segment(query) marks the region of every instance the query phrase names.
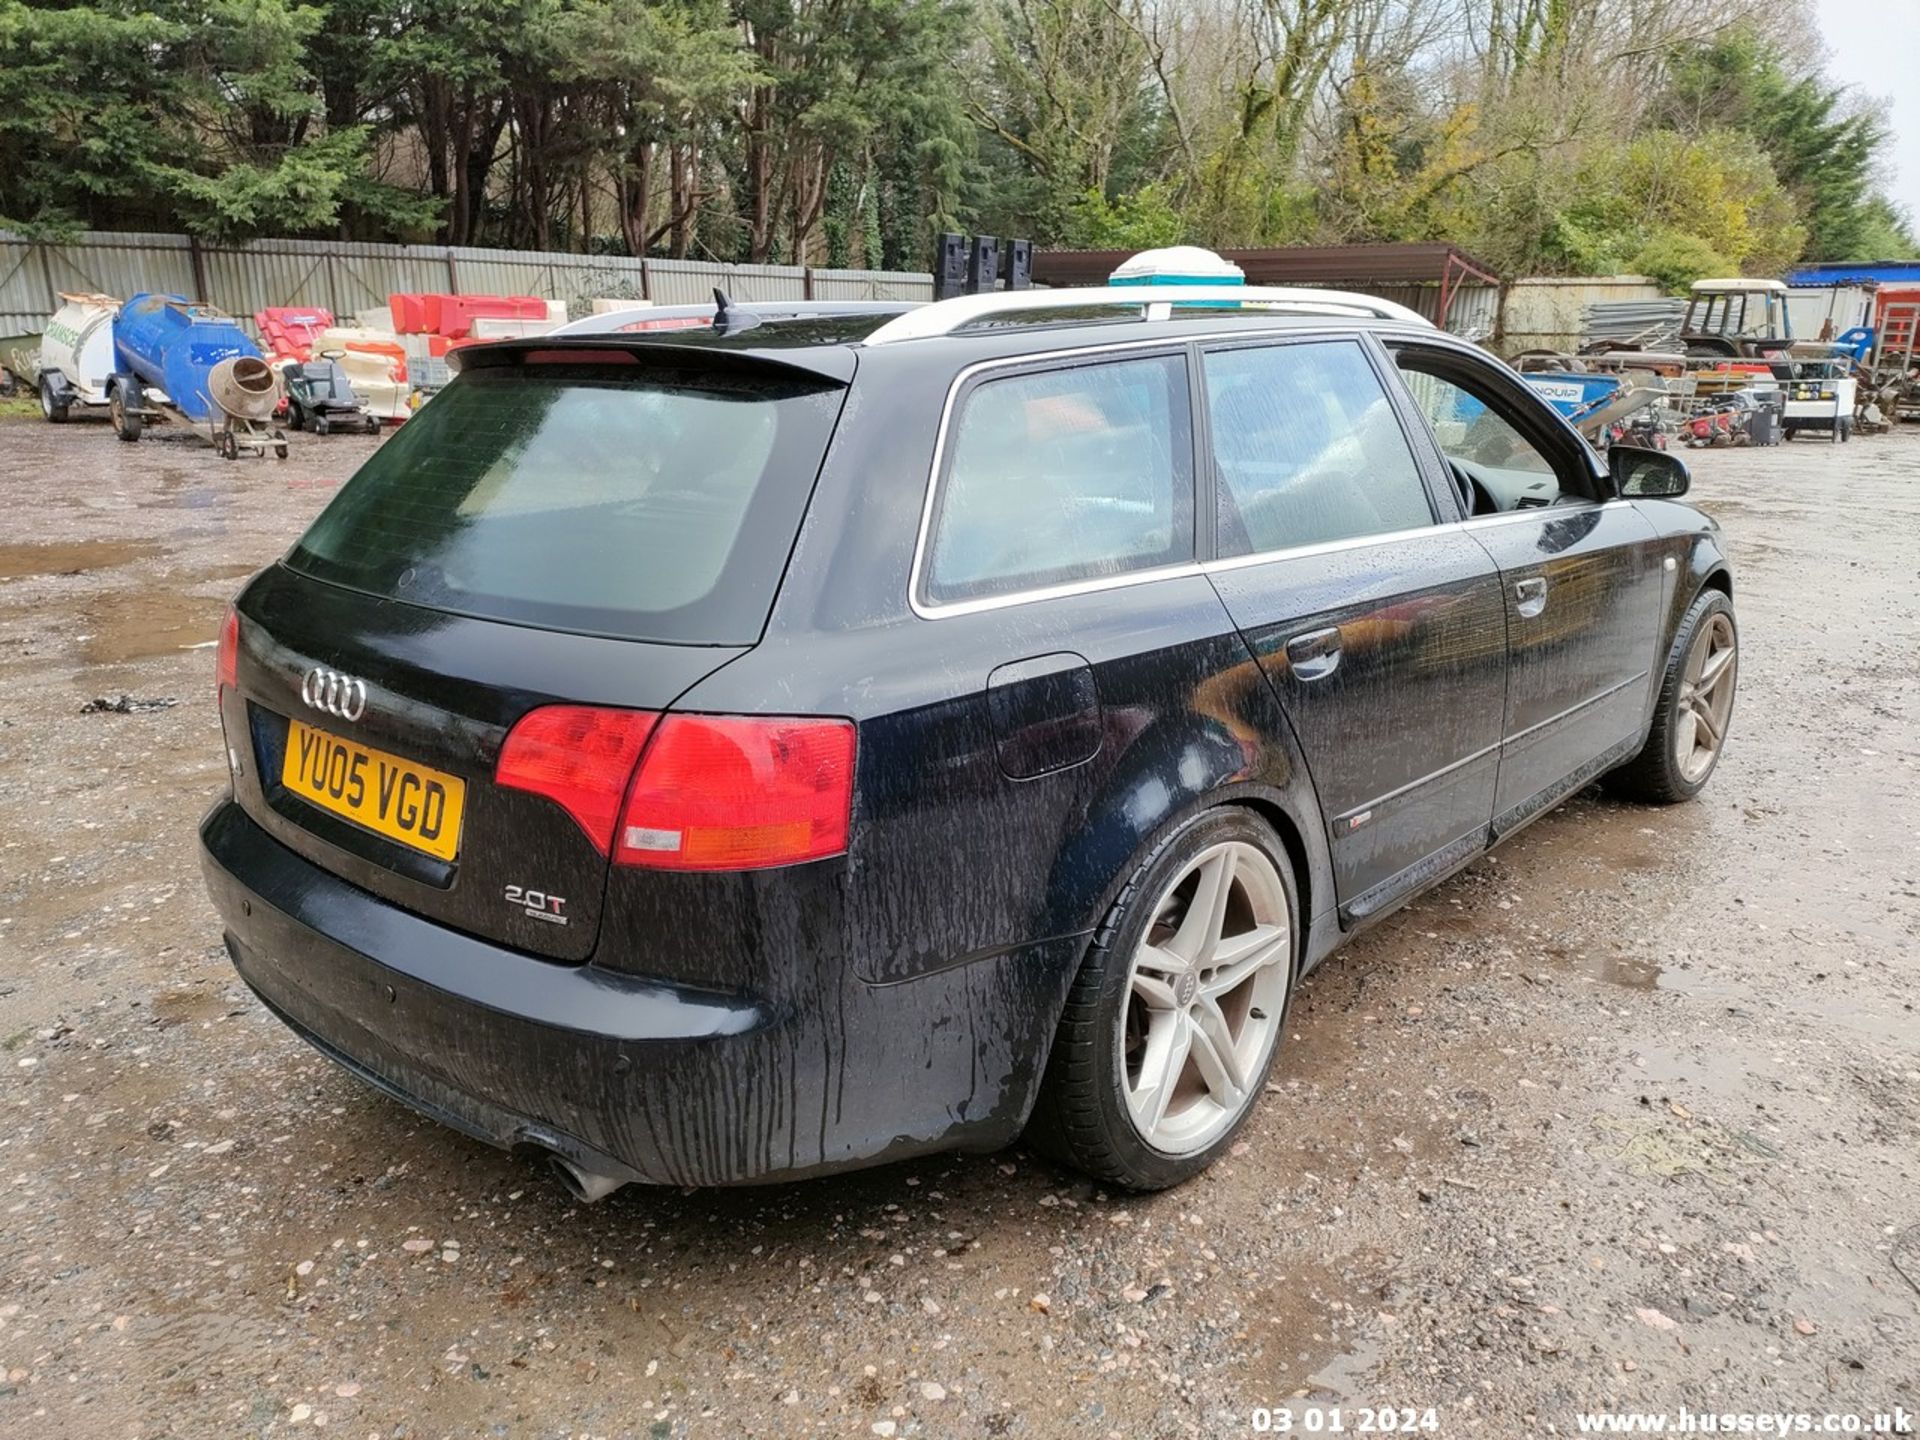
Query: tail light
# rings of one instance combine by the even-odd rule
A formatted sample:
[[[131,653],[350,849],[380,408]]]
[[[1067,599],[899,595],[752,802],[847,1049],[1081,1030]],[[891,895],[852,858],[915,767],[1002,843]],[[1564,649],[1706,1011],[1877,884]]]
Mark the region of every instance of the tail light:
[[[567,811],[603,855],[609,853],[622,801],[644,745],[659,718],[652,712],[572,706],[550,706],[532,710],[514,725],[502,747],[496,768],[496,784],[549,797]]]
[[[216,705],[224,689],[237,686],[237,657],[239,634],[239,618],[236,610],[230,607],[226,613],[218,642],[216,678]]]
[[[787,865],[844,853],[848,844],[855,744],[855,726],[844,720],[668,715],[642,764],[623,814],[614,857],[619,864],[677,870],[741,870]]]
[[[856,731],[850,721],[825,719],[682,715],[558,705],[534,710],[516,723],[503,746],[494,778],[503,786],[542,794],[562,805],[603,853],[623,866],[690,871],[762,869],[830,857],[848,848]]]

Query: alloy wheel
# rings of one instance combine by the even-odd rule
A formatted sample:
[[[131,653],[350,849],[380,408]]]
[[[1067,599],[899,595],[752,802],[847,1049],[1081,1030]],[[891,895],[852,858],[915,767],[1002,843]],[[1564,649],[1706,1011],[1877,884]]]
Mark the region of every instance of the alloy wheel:
[[[1121,1036],[1127,1109],[1136,1130],[1149,1146],[1171,1156],[1194,1153],[1219,1139],[1250,1105],[1284,1017],[1292,950],[1291,921],[1286,889],[1271,859],[1254,845],[1235,840],[1211,846],[1195,857],[1159,898],[1153,921],[1131,960]]]
[[[1683,777],[1690,785],[1701,780],[1716,762],[1727,733],[1735,691],[1737,668],[1737,641],[1731,617],[1722,611],[1709,614],[1692,646],[1686,664],[1680,698],[1680,715],[1674,729],[1675,760]]]

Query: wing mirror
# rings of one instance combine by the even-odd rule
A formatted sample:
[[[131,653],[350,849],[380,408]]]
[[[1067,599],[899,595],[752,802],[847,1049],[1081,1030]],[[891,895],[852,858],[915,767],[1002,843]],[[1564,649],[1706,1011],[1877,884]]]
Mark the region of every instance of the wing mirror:
[[[1690,489],[1690,473],[1684,461],[1670,452],[1616,444],[1608,450],[1609,468],[1619,495],[1629,498],[1680,498]]]

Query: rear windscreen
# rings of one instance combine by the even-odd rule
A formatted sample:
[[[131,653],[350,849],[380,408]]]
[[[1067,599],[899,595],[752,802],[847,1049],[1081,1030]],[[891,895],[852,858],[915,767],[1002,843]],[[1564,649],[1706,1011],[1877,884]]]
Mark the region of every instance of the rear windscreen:
[[[704,644],[749,644],[759,638],[845,391],[802,379],[608,366],[540,365],[469,371],[422,408],[346,485],[288,556],[290,567],[316,578],[393,599],[483,618],[632,638]]]

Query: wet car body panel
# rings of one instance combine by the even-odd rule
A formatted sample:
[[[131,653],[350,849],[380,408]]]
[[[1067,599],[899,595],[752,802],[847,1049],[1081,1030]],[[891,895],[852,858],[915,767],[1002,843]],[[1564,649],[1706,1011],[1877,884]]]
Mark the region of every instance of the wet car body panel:
[[[1339,901],[1353,916],[1369,913],[1407,888],[1434,854],[1481,847],[1492,808],[1505,688],[1506,642],[1499,576],[1484,551],[1458,530],[1239,565],[1210,576],[1275,688],[1305,752],[1325,816]],[[1295,637],[1332,634],[1329,670],[1311,672],[1289,652]]]
[[[473,683],[500,686],[498,707],[467,741],[477,772],[489,764],[516,709],[547,699],[702,713],[846,716],[858,729],[851,839],[845,856],[763,871],[690,874],[612,867],[591,951],[563,967],[533,949],[435,927],[406,888],[275,827],[271,807],[219,805],[203,826],[206,868],[240,971],[267,1003],[323,1050],[385,1088],[497,1145],[551,1148],[623,1178],[702,1184],[777,1179],[952,1147],[990,1149],[1015,1137],[1031,1109],[1065,995],[1093,934],[1144,852],[1193,815],[1226,802],[1254,807],[1281,831],[1300,878],[1304,969],[1337,948],[1346,929],[1374,920],[1480,853],[1491,837],[1494,778],[1483,758],[1465,766],[1471,797],[1445,793],[1431,845],[1359,857],[1395,883],[1345,913],[1328,828],[1335,816],[1286,702],[1287,680],[1261,668],[1262,625],[1234,623],[1235,579],[1211,561],[1204,527],[1191,565],[1087,593],[947,614],[918,613],[909,592],[945,406],[968,368],[1057,353],[1168,349],[1169,331],[1085,323],[838,351],[831,335],[808,340],[809,365],[854,378],[760,640],[750,647],[700,647],[635,680],[613,642],[534,631],[497,647],[498,677],[470,662]],[[1506,629],[1491,555],[1467,559],[1467,528],[1436,499],[1448,559],[1397,556],[1368,592],[1335,563],[1288,573],[1289,599],[1266,602],[1275,628],[1286,612],[1380,619],[1365,644],[1392,648],[1403,603],[1447,613],[1427,638],[1431,705],[1471,693],[1474,718],[1447,741],[1498,745],[1500,718],[1486,703]],[[458,960],[428,964],[395,916],[489,953],[480,969],[605,1005],[585,1027],[566,1006],[546,1020],[506,1013],[468,982]],[[299,664],[328,656],[318,632],[270,608],[272,581],[243,598],[242,688],[265,666],[296,696]],[[1695,511],[1663,503],[1638,509],[1679,553],[1673,597],[1648,648],[1664,656],[1688,585],[1725,567]],[[1291,334],[1344,333],[1369,327],[1264,317],[1255,323]],[[742,365],[778,338],[756,330],[723,347]],[[1194,345],[1221,322],[1201,316],[1174,325],[1173,340]],[[1441,472],[1431,439],[1409,430],[1434,486]],[[377,734],[394,749],[407,743],[398,719]],[[693,1016],[717,1033],[665,1033]],[[462,633],[437,615],[417,635]],[[344,921],[368,905],[382,918]]]
[[[1072,977],[1073,944],[1029,946],[896,988],[860,984],[826,947],[814,952],[814,969],[789,978],[809,999],[804,1007],[708,993],[610,973],[593,964],[567,969],[423,921],[321,870],[268,839],[238,808],[223,803],[202,824],[202,864],[213,899],[229,918],[228,950],[247,985],[303,1038],[384,1090],[495,1146],[550,1151],[623,1179],[681,1186],[795,1178],[855,1163],[876,1163],[950,1147],[994,1149],[1018,1136],[1035,1062]]]
[[[224,694],[222,717],[230,749],[243,759],[235,774],[235,799],[274,840],[373,893],[458,928],[556,959],[583,961],[596,943],[606,862],[570,818],[538,796],[493,788],[488,782],[511,722],[536,705],[565,701],[663,710],[696,680],[744,652],[744,647],[657,645],[494,623],[383,599],[300,576],[276,564],[252,581],[236,603],[242,622],[237,685]],[[460,856],[447,865],[320,809],[280,784],[290,718],[396,756],[453,773],[466,783],[468,810]],[[367,709],[352,722],[316,709],[302,697],[304,679],[316,666],[335,667],[369,685]],[[536,920],[503,899],[508,885],[528,886],[565,899],[566,925]]]
[[[1566,792],[1566,784],[1625,745],[1637,748],[1662,652],[1654,642],[1661,610],[1663,571],[1652,526],[1630,502],[1616,501],[1517,512],[1472,524],[1472,534],[1501,567],[1507,624],[1507,694],[1494,817],[1495,835],[1505,833]]]

